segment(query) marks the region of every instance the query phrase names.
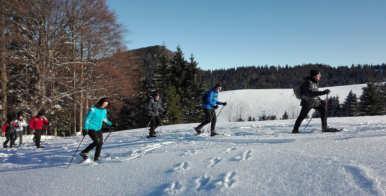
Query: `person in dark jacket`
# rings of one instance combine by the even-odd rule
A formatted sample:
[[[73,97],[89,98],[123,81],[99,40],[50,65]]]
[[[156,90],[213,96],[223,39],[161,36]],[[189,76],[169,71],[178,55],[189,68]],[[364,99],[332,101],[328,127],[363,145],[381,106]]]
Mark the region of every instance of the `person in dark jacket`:
[[[148,137],[156,137],[156,128],[161,125],[161,120],[160,116],[165,112],[164,108],[162,107],[162,103],[160,99],[160,94],[157,92],[155,92],[150,98],[147,108],[148,113],[150,120],[149,119],[150,124],[149,135]]]
[[[195,128],[195,130],[197,134],[201,134],[202,133],[201,129],[206,125],[210,123],[211,123],[211,136],[214,136],[218,134],[215,131],[216,123],[217,119],[215,110],[217,109],[220,104],[224,106],[228,103],[218,101],[218,94],[221,90],[222,89],[221,84],[217,83],[212,89],[205,93],[205,94],[203,98],[203,105],[202,105],[204,112],[205,116],[204,119],[200,125]]]
[[[40,110],[36,116],[30,119],[29,124],[30,127],[34,134],[34,136],[33,141],[34,141],[37,148],[42,148],[41,144],[41,138],[42,132],[46,129],[49,124],[49,123],[48,119],[44,116],[45,112],[44,110]]]
[[[7,116],[7,120],[6,121],[2,126],[2,131],[6,139],[3,144],[3,148],[7,148],[8,146],[8,142],[10,142],[10,146],[11,148],[15,145],[16,135],[15,125],[13,122],[14,118],[13,114],[9,113]]]
[[[107,111],[106,107],[110,104],[108,98],[104,97],[99,100],[89,111],[85,120],[83,130],[82,132],[85,137],[87,133],[93,142],[84,149],[80,154],[80,155],[84,160],[88,159],[88,152],[92,150],[94,147],[96,148],[94,157],[94,161],[98,161],[102,148],[103,142],[103,138],[102,129],[103,123],[105,123],[110,127],[112,126],[112,122],[107,118]]]
[[[313,109],[317,110],[320,114],[322,131],[327,130],[327,113],[326,115],[327,110],[325,101],[321,100],[320,96],[325,95],[330,93],[329,88],[323,91],[319,91],[318,87],[321,77],[321,73],[317,70],[310,70],[310,76],[305,78],[304,83],[300,86],[301,102],[301,107],[302,105],[301,111],[295,123],[292,133],[299,133],[299,128],[302,122],[307,116],[310,110]]]

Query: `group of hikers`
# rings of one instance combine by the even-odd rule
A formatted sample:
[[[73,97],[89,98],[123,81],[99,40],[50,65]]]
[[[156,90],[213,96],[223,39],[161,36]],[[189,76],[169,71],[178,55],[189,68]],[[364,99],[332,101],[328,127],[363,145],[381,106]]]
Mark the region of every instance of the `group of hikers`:
[[[309,75],[304,81],[295,94],[301,101],[301,111],[296,121],[292,131],[294,134],[299,133],[299,128],[302,122],[307,116],[311,109],[317,110],[320,114],[322,131],[328,132],[336,130],[327,127],[327,109],[326,102],[319,97],[330,93],[329,89],[321,91],[318,89],[321,76],[320,70],[311,70]],[[92,139],[92,143],[88,145],[85,149],[81,151],[80,155],[84,160],[88,159],[88,153],[95,147],[94,161],[100,160],[99,159],[103,143],[103,137],[102,132],[103,123],[110,127],[112,126],[112,122],[107,118],[107,107],[110,102],[108,98],[104,97],[99,100],[88,112],[84,124],[82,132],[84,136],[88,135]],[[194,129],[197,135],[201,134],[204,126],[210,123],[210,136],[215,136],[219,134],[216,131],[216,123],[217,119],[216,110],[221,105],[226,106],[228,102],[222,102],[218,100],[218,95],[222,88],[221,84],[217,83],[216,85],[205,93],[202,100],[202,107],[204,114],[204,120]],[[149,118],[149,122],[147,126],[150,127],[148,138],[157,136],[156,130],[161,124],[161,116],[166,112],[162,105],[159,92],[154,92],[150,97],[147,107],[147,114]],[[7,140],[3,143],[6,148],[9,140],[11,142],[10,146],[14,146],[17,135],[19,136],[21,145],[21,134],[17,133],[27,125],[24,120],[22,113],[18,113],[16,120],[7,120],[3,127]],[[39,112],[39,114],[30,120],[29,125],[34,133],[34,140],[37,147],[40,148],[40,136],[44,126],[48,125],[48,121],[43,112]],[[9,127],[15,127],[14,129]]]
[[[19,146],[23,145],[23,135],[26,130],[28,126],[32,131],[34,135],[33,140],[37,148],[42,148],[41,143],[41,136],[44,130],[47,130],[49,123],[48,119],[44,115],[44,110],[40,110],[38,114],[30,119],[28,125],[24,117],[24,113],[20,111],[14,116],[11,112],[7,116],[7,120],[3,123],[2,128],[2,135],[6,137],[6,139],[3,144],[3,148],[8,148],[8,143],[10,144],[9,147],[13,147],[16,146],[16,141],[19,137]]]

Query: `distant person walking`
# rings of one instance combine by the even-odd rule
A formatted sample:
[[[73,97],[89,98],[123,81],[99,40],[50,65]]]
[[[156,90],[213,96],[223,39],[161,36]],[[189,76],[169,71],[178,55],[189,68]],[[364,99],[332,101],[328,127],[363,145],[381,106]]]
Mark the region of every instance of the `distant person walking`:
[[[16,136],[15,126],[14,122],[13,124],[14,116],[12,113],[8,113],[7,116],[7,118],[5,122],[2,126],[2,132],[6,139],[3,144],[3,148],[8,148],[8,142],[10,142],[10,146],[11,148],[16,145],[15,144]]]
[[[109,102],[108,98],[104,97],[99,100],[89,111],[85,120],[83,129],[83,133],[84,135],[88,134],[90,138],[91,138],[93,142],[86,147],[80,154],[80,155],[84,160],[88,159],[88,154],[95,146],[95,150],[94,161],[98,161],[101,153],[103,142],[103,136],[102,129],[103,123],[105,123],[109,126],[111,127],[112,125],[111,121],[108,120],[107,115],[107,109],[106,109],[109,104]]]
[[[201,134],[202,133],[201,129],[206,125],[210,123],[211,123],[211,134],[209,135],[213,136],[217,135],[216,130],[215,132],[217,118],[215,109],[216,110],[220,105],[226,106],[227,103],[218,101],[218,94],[222,89],[222,87],[220,83],[218,83],[210,90],[205,93],[202,99],[203,105],[202,105],[205,116],[204,119],[200,125],[195,128],[195,130],[197,134]]]
[[[37,148],[43,148],[43,146],[41,146],[41,138],[42,132],[46,129],[49,124],[49,123],[48,119],[43,115],[45,115],[45,111],[44,110],[40,110],[37,115],[30,119],[29,124],[30,127],[33,132],[34,135],[33,140]]]
[[[149,135],[148,137],[156,137],[156,128],[161,125],[161,117],[160,117],[165,111],[163,107],[162,108],[162,103],[160,99],[160,95],[159,92],[156,92],[151,95],[147,108],[148,112],[148,113],[150,120],[149,119],[150,124]]]
[[[19,146],[21,146],[23,142],[23,134],[26,127],[28,127],[28,125],[24,118],[23,113],[24,112],[18,112],[16,119],[13,122],[14,126],[15,124],[16,138],[19,138]]]

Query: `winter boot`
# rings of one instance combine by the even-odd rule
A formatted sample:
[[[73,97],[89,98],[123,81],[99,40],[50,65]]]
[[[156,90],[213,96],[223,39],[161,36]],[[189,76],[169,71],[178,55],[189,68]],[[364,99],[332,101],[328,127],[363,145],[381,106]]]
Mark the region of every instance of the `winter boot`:
[[[88,158],[88,154],[86,153],[81,152],[79,155],[84,159],[82,160],[87,160]]]
[[[217,133],[213,131],[212,131],[210,135],[212,137],[218,135],[218,133]]]
[[[202,131],[196,127],[197,128],[194,128],[197,134],[198,135],[202,133]]]
[[[154,129],[150,129],[149,132],[149,136],[147,137],[156,137],[156,131],[155,133]]]

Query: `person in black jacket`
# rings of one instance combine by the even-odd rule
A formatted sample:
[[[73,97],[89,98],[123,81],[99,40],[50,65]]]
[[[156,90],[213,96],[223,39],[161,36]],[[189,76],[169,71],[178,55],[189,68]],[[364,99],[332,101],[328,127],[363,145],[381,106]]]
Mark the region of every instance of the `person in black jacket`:
[[[162,106],[162,102],[161,102],[159,93],[157,92],[155,92],[150,98],[150,100],[147,107],[148,115],[150,118],[150,123],[149,136],[147,137],[156,137],[156,133],[155,131],[158,126],[160,126],[161,122],[160,114],[161,116],[165,111]]]
[[[327,110],[325,101],[321,100],[319,96],[329,94],[331,90],[327,89],[323,91],[319,91],[318,88],[319,82],[321,78],[321,73],[317,70],[310,70],[310,76],[305,78],[305,80],[300,89],[301,97],[301,107],[302,105],[301,111],[295,123],[292,133],[299,133],[299,128],[302,122],[307,116],[307,115],[311,109],[317,110],[320,114],[322,131],[327,131]]]

